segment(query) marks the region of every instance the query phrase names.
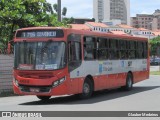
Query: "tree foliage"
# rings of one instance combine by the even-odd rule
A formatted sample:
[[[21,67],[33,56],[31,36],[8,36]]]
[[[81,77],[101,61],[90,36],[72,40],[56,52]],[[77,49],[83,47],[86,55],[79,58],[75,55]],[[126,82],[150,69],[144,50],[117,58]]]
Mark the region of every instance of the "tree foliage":
[[[158,48],[160,48],[160,36],[159,36],[155,38],[154,38],[149,41],[150,45],[150,54],[155,56],[156,55],[157,55],[158,50],[157,52]]]
[[[56,4],[54,4],[53,7],[57,14],[58,10],[58,5]]]
[[[67,12],[67,8],[65,7],[63,7],[61,15],[62,14],[64,16],[66,16]],[[56,13],[58,12],[58,4],[53,4],[53,8]]]
[[[57,13],[54,13],[54,11],[51,4],[46,2],[46,0],[1,0],[0,3],[0,43],[0,48],[2,48],[6,46],[8,42],[9,41],[13,39],[14,31],[20,28],[28,27],[41,26],[67,26],[67,22],[66,21],[60,22],[58,22],[57,17]]]
[[[67,10],[67,8],[65,6],[62,11],[62,15],[65,16],[66,16]]]

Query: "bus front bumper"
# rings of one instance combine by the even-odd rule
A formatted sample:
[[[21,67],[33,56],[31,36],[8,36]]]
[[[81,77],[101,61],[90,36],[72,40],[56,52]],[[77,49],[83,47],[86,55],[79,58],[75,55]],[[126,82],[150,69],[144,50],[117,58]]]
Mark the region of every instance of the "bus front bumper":
[[[17,85],[14,81],[13,83],[13,89],[15,94],[22,95],[32,95],[47,96],[51,96],[64,95],[68,94],[68,92],[67,83],[65,82],[55,87],[52,87],[52,85],[48,86],[35,86],[21,85]]]

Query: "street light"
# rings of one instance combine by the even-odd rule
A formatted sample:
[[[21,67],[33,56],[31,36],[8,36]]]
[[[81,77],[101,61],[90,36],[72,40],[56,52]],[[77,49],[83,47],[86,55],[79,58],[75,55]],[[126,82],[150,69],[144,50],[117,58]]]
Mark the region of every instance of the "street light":
[[[61,0],[57,0],[58,8],[58,21],[61,22]]]

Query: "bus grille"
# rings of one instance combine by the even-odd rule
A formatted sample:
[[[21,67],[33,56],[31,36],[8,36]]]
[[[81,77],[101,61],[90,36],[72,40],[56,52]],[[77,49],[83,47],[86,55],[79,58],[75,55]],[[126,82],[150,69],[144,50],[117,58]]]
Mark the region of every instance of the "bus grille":
[[[48,92],[50,91],[52,87],[50,86],[31,86],[19,85],[21,91],[26,92],[34,92],[30,90],[32,89],[35,90],[34,89],[39,91],[35,91],[35,92],[39,93]]]

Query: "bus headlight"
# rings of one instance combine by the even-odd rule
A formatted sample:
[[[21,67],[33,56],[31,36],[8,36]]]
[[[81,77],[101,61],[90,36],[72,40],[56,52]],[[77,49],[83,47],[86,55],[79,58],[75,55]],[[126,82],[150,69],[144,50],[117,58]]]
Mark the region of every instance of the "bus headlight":
[[[18,79],[17,81],[14,77],[13,80],[17,87],[18,85],[19,87]]]
[[[54,82],[53,81],[52,87],[55,87],[61,84],[65,81],[66,78],[64,77],[60,79]]]

